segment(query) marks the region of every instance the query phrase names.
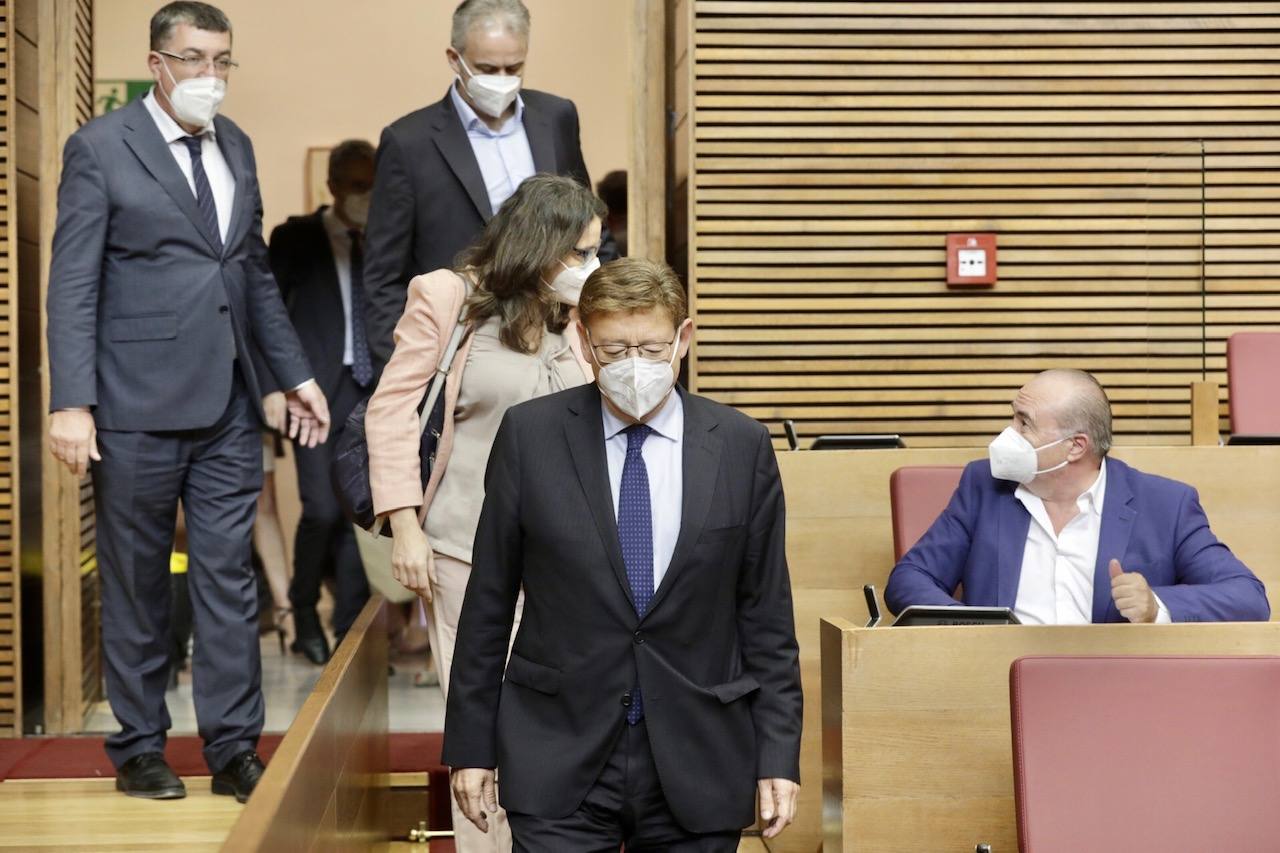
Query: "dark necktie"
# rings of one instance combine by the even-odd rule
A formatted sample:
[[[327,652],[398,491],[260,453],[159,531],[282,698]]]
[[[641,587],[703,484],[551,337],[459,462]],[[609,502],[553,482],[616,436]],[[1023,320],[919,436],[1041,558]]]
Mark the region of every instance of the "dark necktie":
[[[218,219],[217,209],[209,181],[202,160],[202,137],[188,136],[182,138],[190,154],[194,184],[195,184],[197,202],[200,213],[214,240],[214,245],[218,252],[222,252],[223,244]]]
[[[350,312],[352,359],[351,369],[353,378],[360,387],[367,387],[373,380],[373,370],[364,321],[364,301],[363,256],[361,243],[362,233],[357,229],[349,229],[348,233],[351,239],[350,262]]]
[[[652,516],[648,475],[642,453],[643,444],[652,431],[647,425],[637,424],[626,429],[627,447],[621,480],[618,511],[618,535],[628,582],[637,614],[642,617],[647,612],[654,593]],[[643,718],[643,704],[639,683],[633,688],[631,703],[627,708],[627,722],[633,726]]]

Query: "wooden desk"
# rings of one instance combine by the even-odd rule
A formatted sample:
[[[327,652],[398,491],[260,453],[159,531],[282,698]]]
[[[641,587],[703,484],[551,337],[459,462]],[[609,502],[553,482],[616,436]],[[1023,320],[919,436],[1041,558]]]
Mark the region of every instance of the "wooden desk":
[[[997,853],[1017,851],[1009,703],[1009,667],[1015,659],[1029,655],[1267,655],[1280,650],[1280,623],[1192,624],[1161,626],[1109,625],[1062,627],[860,628],[842,619],[829,619],[821,625],[823,800],[823,836],[825,852],[971,853],[978,842],[990,843]],[[1098,725],[1140,725],[1142,721],[1098,719]],[[1099,768],[1099,773],[1136,772],[1128,768]]]
[[[814,853],[822,837],[821,796],[819,621],[826,617],[840,617],[861,625],[867,621],[861,586],[873,582],[881,591],[894,562],[888,484],[891,471],[906,465],[960,465],[985,455],[981,448],[782,452],[778,455],[787,501],[787,550],[791,574],[805,696],[805,736],[801,761],[802,785],[798,821],[769,846],[777,853]],[[1124,447],[1113,450],[1115,456],[1143,471],[1179,479],[1196,487],[1214,530],[1267,585],[1274,607],[1280,607],[1280,447],[1180,447]]]

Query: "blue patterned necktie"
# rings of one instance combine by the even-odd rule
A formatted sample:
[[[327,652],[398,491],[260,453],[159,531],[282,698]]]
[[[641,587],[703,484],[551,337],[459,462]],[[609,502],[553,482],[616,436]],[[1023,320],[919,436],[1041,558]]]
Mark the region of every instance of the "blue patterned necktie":
[[[637,424],[626,429],[627,447],[621,480],[618,511],[618,535],[628,582],[637,614],[643,617],[650,605],[654,592],[654,573],[652,516],[648,475],[642,453],[643,444],[652,431],[647,425]],[[643,718],[643,705],[639,683],[633,689],[631,703],[627,708],[627,722],[633,726]]]
[[[373,381],[373,370],[364,321],[364,300],[363,257],[361,241],[362,233],[356,228],[348,231],[351,240],[350,261],[350,321],[351,327],[352,361],[351,369],[353,378],[360,387],[365,388]]]
[[[189,151],[198,207],[202,217],[214,240],[215,247],[220,254],[223,246],[216,205],[202,159],[202,137],[194,136],[186,136],[181,139]]]

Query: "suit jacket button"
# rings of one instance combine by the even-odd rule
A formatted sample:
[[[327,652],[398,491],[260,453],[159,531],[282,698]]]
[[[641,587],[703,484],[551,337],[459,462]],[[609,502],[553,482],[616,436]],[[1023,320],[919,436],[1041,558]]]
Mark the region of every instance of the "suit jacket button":
[[[633,640],[636,645],[641,645],[645,643],[645,639],[641,631],[636,631],[633,635]]]
[[[623,694],[621,699],[621,703],[623,707],[630,707],[632,703],[632,695],[629,691]]]
[[[229,311],[229,307],[225,305],[221,305],[223,306],[219,306],[219,313],[223,314],[227,314]]]

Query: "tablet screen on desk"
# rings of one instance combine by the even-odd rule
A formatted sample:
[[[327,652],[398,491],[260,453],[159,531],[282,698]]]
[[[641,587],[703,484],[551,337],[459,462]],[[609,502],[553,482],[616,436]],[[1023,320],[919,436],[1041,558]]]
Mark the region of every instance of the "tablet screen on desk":
[[[953,606],[929,606],[913,605],[904,609],[893,623],[895,627],[986,625],[1021,624],[1011,609],[1006,607]]]
[[[1232,446],[1251,445],[1280,445],[1280,435],[1255,434],[1251,435],[1233,435],[1228,438],[1227,444]]]
[[[891,449],[906,447],[899,434],[826,434],[817,436],[811,444],[811,450]]]

